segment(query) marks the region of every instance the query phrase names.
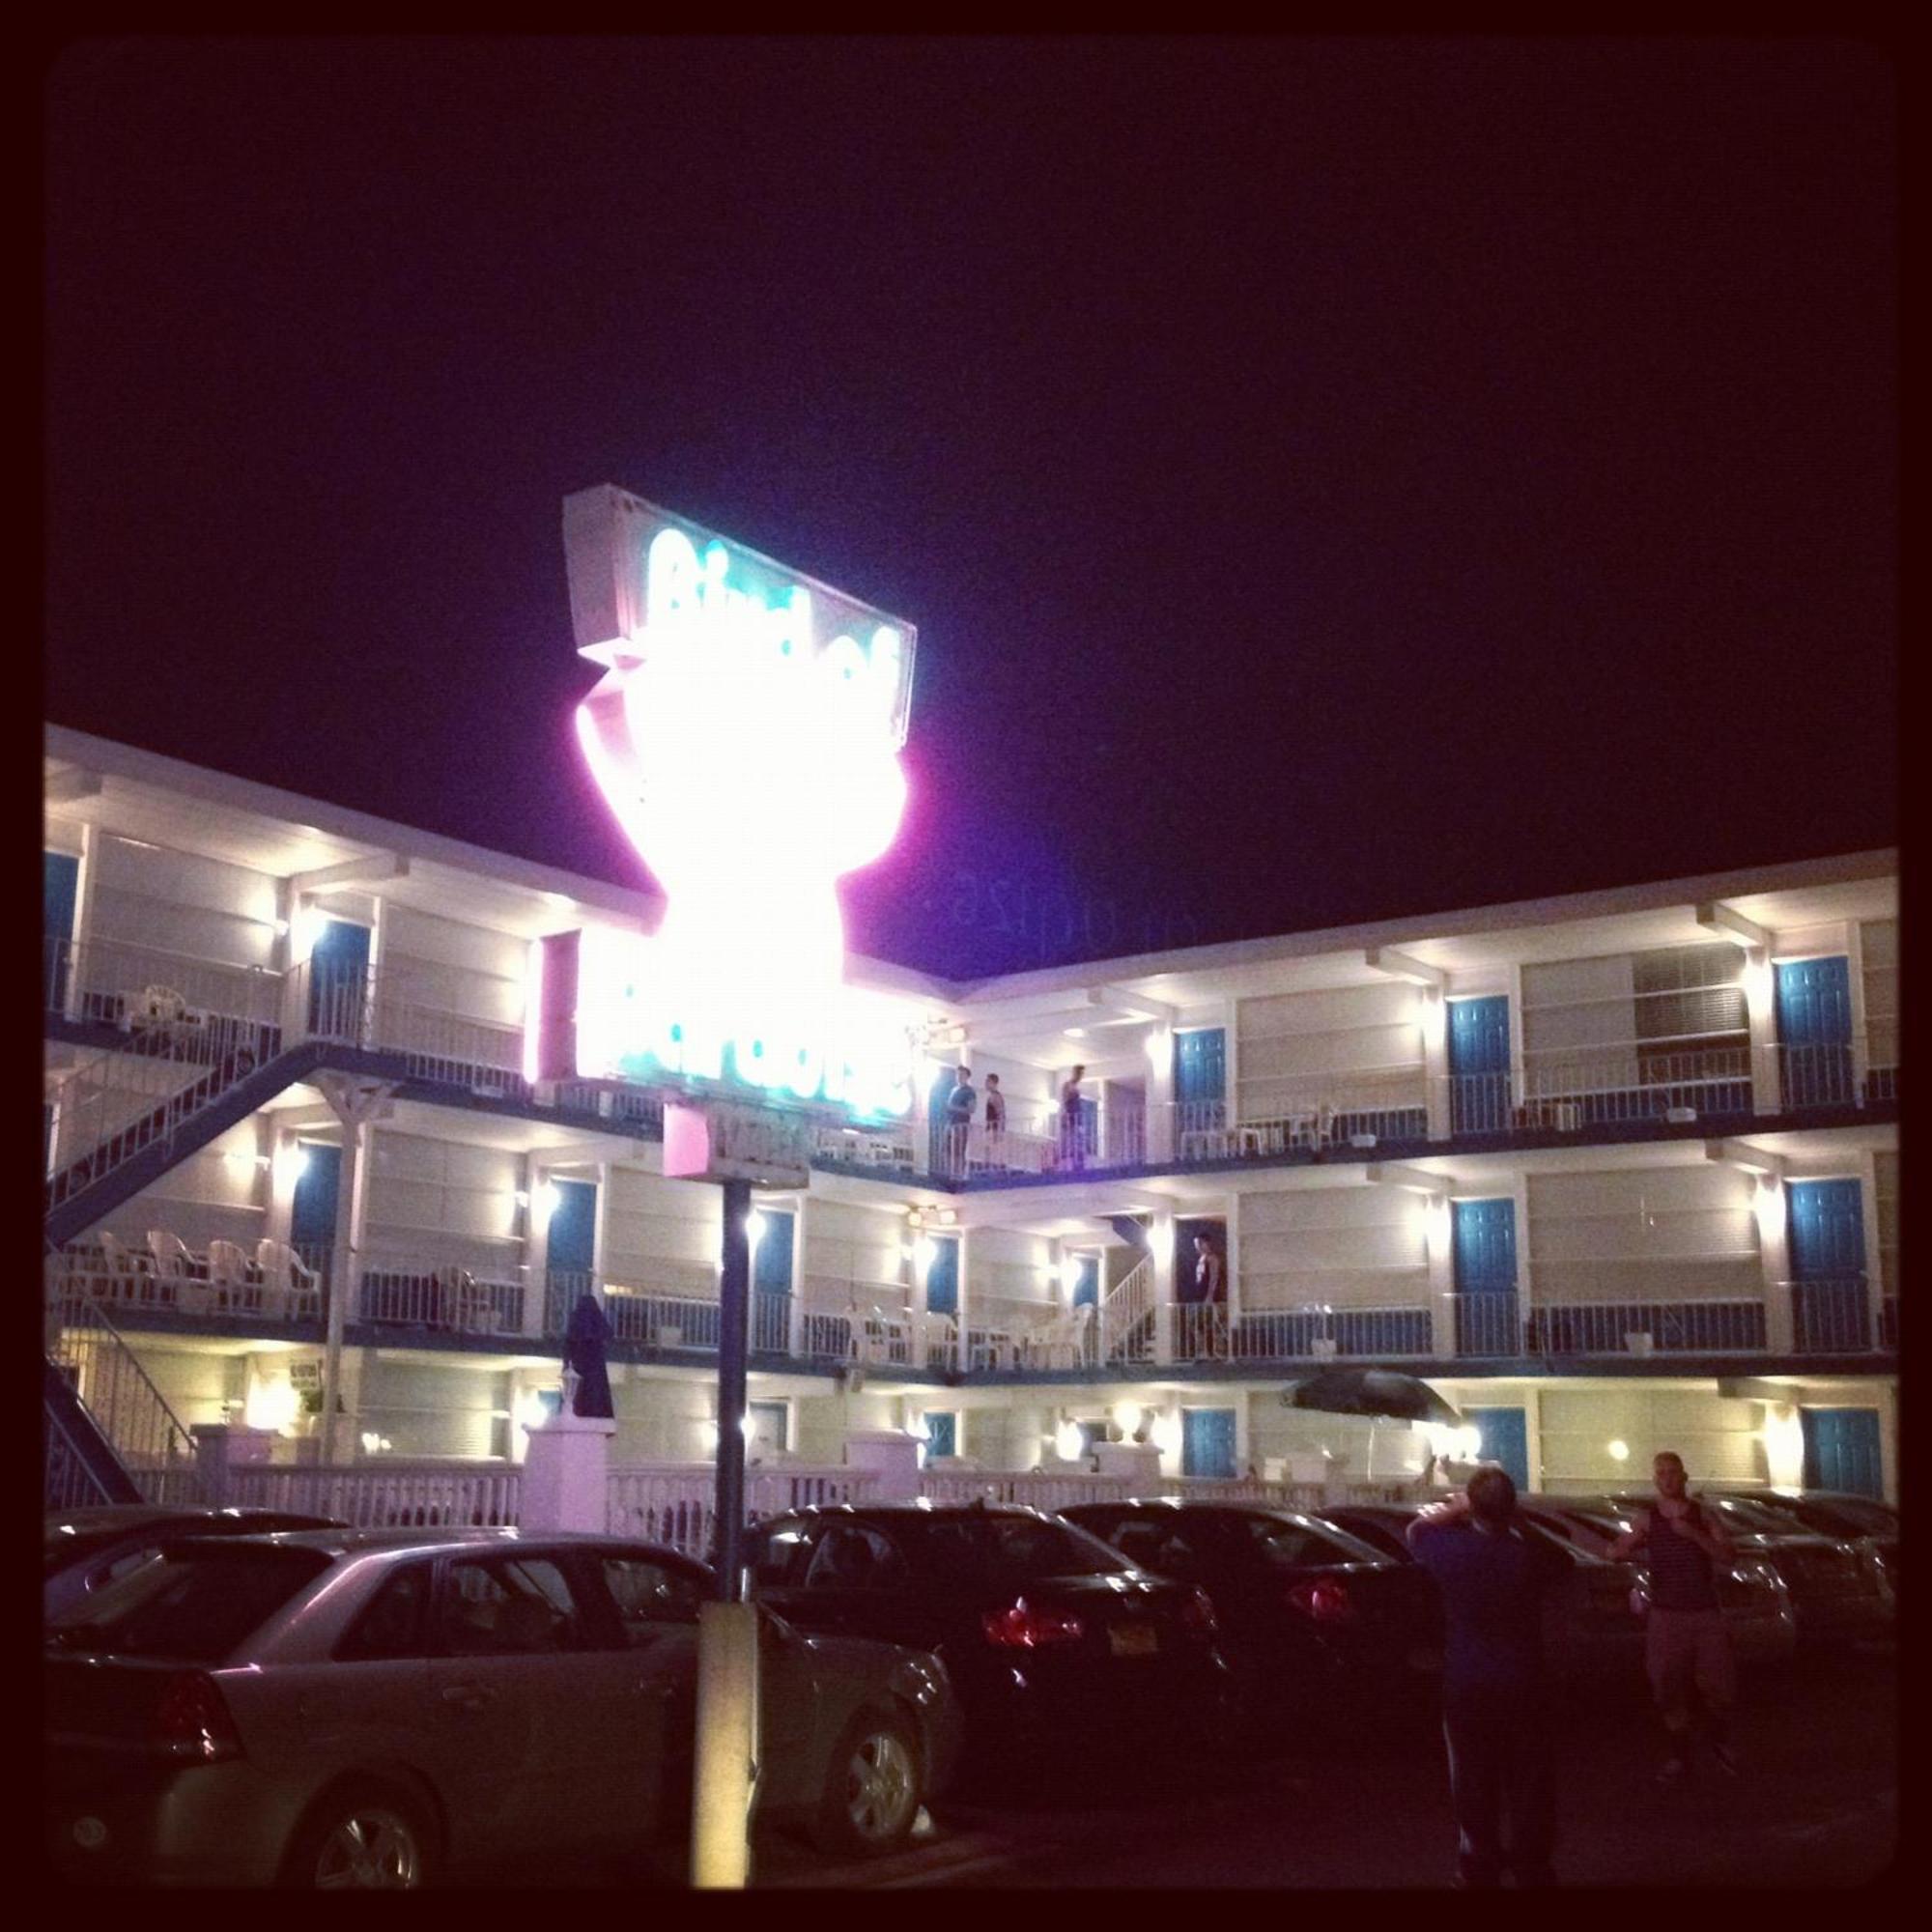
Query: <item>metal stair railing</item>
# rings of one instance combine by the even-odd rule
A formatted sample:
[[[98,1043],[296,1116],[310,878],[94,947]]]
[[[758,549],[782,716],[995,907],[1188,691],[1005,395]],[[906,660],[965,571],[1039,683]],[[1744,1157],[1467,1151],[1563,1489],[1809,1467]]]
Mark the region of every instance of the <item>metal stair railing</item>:
[[[1151,1255],[1143,1259],[1108,1294],[1099,1307],[1094,1345],[1099,1363],[1151,1359],[1153,1353],[1153,1259]]]
[[[210,1064],[204,1054],[182,1052],[174,1041],[158,1037],[130,1042],[127,1049],[106,1049],[74,1067],[52,1095],[61,1145],[60,1165],[45,1179],[45,1204],[49,1211],[151,1148],[169,1149],[183,1129],[258,1066],[258,1052],[253,1044],[231,1045]]]
[[[192,1437],[128,1345],[105,1307],[89,1296],[66,1293],[49,1303],[45,1354],[71,1385],[78,1403],[95,1424],[135,1485],[152,1500],[180,1501],[182,1488],[193,1486],[197,1461]]]

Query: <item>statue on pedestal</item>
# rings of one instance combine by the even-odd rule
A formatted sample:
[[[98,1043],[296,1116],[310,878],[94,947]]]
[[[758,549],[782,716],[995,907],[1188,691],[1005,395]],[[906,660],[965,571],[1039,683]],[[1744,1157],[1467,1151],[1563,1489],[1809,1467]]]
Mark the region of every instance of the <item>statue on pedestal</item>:
[[[564,1388],[564,1412],[583,1417],[611,1418],[614,1412],[605,1352],[612,1334],[607,1319],[593,1293],[581,1294],[569,1319],[563,1348]]]

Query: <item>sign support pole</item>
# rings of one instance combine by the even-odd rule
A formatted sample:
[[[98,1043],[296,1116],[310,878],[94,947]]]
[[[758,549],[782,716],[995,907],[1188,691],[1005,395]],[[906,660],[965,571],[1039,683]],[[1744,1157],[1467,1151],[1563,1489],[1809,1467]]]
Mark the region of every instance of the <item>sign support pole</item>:
[[[723,1231],[718,1398],[719,1435],[716,1476],[716,1515],[719,1527],[718,1583],[721,1601],[733,1604],[742,1600],[746,1442],[741,1421],[746,1412],[751,1254],[748,1223],[752,1201],[752,1182],[738,1178],[723,1180]]]
[[[722,1181],[724,1217],[721,1284],[716,1513],[718,1529],[717,1602],[702,1606],[699,1622],[697,1699],[691,1875],[697,1889],[744,1889],[751,1875],[750,1825],[758,1777],[758,1609],[742,1597],[746,1443],[741,1422],[746,1410],[751,1247],[748,1225],[753,1186],[747,1179],[726,1179]]]

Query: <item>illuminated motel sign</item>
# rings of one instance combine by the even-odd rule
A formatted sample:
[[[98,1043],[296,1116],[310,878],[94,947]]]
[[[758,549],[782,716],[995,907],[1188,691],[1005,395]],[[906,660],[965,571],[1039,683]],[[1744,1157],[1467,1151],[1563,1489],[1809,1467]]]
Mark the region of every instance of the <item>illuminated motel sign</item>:
[[[896,834],[906,791],[896,753],[906,738],[915,635],[912,627],[608,485],[565,498],[564,528],[574,632],[580,653],[606,668],[575,720],[583,756],[620,826],[664,889],[668,905],[655,937],[595,929],[551,936],[534,947],[525,1069],[530,1079],[580,1078],[746,1087],[873,1117],[903,1114],[913,1102],[913,1049],[905,1029],[843,984],[844,940],[835,880],[879,858]]]

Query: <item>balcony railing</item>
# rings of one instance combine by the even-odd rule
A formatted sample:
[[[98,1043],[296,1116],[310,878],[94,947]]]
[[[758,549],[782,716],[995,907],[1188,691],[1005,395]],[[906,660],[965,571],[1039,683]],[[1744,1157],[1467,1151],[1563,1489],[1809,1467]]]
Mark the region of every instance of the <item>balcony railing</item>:
[[[1287,1310],[1242,1311],[1234,1333],[1234,1353],[1236,1360],[1341,1360],[1423,1358],[1433,1353],[1433,1321],[1428,1305],[1337,1309],[1326,1305]]]
[[[360,1527],[410,1526],[495,1526],[518,1522],[522,1490],[522,1470],[505,1464],[456,1464],[399,1459],[383,1459],[347,1466],[243,1465],[225,1472],[228,1504],[321,1515]]]
[[[520,1269],[492,1277],[459,1265],[377,1251],[362,1260],[354,1320],[374,1326],[423,1329],[435,1332],[506,1336],[522,1333],[524,1290]]]
[[[1787,1284],[1791,1298],[1793,1348],[1799,1353],[1864,1352],[1873,1347],[1873,1323],[1867,1276],[1859,1273],[1793,1280]]]
[[[73,1243],[48,1256],[49,1287],[54,1293],[108,1305],[127,1316],[149,1311],[308,1321],[321,1320],[327,1278],[328,1251],[298,1250],[285,1243],[258,1240],[252,1253],[236,1243],[215,1241],[205,1254],[192,1251],[167,1231],[156,1230],[146,1248],[133,1248],[105,1233]]]
[[[1471,1292],[1454,1296],[1455,1350],[1458,1355],[1483,1357],[1516,1357],[1523,1353],[1523,1305],[1520,1297],[1514,1290]]]
[[[1767,1350],[1767,1311],[1760,1299],[1714,1297],[1683,1300],[1610,1300],[1535,1306],[1528,1315],[1527,1347],[1530,1353],[1547,1357],[1648,1355],[1652,1353],[1761,1354]]]
[[[112,1026],[130,1036],[165,1027],[186,1046],[198,1038],[213,1043],[245,1041],[270,1053],[281,1024],[281,976],[269,968],[225,964],[135,942],[90,939],[52,941],[46,950],[45,1009],[50,1013]]]

